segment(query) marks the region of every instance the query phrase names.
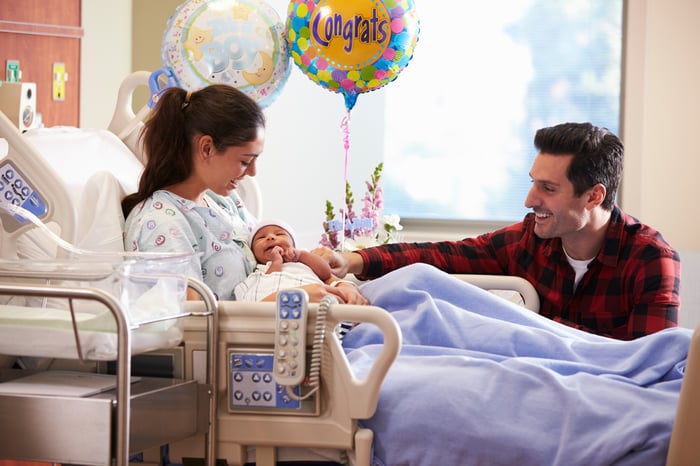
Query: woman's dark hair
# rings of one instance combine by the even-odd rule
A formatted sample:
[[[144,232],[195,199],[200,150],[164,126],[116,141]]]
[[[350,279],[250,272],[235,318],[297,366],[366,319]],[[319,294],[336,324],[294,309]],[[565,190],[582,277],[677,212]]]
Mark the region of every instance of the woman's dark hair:
[[[622,174],[624,147],[622,142],[619,138],[606,128],[597,127],[589,123],[565,123],[554,126],[540,129],[535,133],[534,144],[537,150],[544,153],[555,155],[574,155],[567,171],[567,177],[573,185],[575,195],[580,196],[588,189],[599,183],[606,187],[606,196],[601,205],[605,210],[611,210],[615,202],[617,192]]]
[[[258,129],[265,126],[265,116],[260,106],[243,92],[231,86],[223,84],[214,84],[197,91],[189,92],[175,87],[167,89],[160,97],[154,110],[146,121],[140,135],[140,141],[147,157],[147,162],[140,179],[137,192],[125,197],[122,202],[122,210],[125,217],[140,202],[152,195],[155,191],[187,179],[193,170],[192,141],[197,135],[210,135],[217,151],[222,151],[231,146],[242,146],[254,140],[257,136]]]

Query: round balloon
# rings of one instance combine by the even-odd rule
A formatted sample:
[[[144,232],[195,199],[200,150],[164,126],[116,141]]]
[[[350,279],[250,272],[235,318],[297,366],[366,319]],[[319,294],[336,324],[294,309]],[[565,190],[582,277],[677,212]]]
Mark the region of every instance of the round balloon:
[[[358,94],[377,89],[393,81],[411,60],[418,39],[419,21],[412,0],[292,0],[288,6],[287,35],[291,57],[296,65],[314,82],[329,90],[343,94],[348,111],[354,108]]]
[[[286,82],[290,72],[290,60],[287,43],[284,36],[284,24],[273,8],[258,0],[190,0],[180,5],[168,21],[162,42],[161,57],[169,83],[173,79],[180,87],[190,90],[196,90],[211,84],[219,83],[228,84],[246,93],[263,107],[268,106],[277,96]]]

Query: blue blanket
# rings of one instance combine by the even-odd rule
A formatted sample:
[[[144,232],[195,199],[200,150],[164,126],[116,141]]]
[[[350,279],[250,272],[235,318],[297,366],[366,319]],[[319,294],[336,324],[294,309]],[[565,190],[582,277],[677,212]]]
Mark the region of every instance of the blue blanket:
[[[362,424],[374,431],[374,465],[610,465],[663,465],[666,456],[692,330],[672,328],[628,343],[568,328],[423,264],[415,264],[363,285],[362,290],[372,303],[391,312],[401,328],[404,340],[402,350],[383,384],[376,414]],[[378,352],[382,334],[371,324],[360,324],[345,336],[344,345],[357,376],[363,377]]]

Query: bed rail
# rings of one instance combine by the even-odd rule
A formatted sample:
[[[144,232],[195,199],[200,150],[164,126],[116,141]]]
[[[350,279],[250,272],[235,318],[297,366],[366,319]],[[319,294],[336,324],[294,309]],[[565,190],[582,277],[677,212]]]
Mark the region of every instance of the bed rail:
[[[539,312],[540,300],[536,290],[532,284],[522,277],[501,275],[475,274],[456,274],[453,276],[486,290],[510,290],[518,292],[522,298],[524,307],[533,311]]]
[[[232,412],[227,404],[230,372],[225,355],[229,352],[271,352],[274,344],[275,303],[268,302],[256,303],[221,301],[219,305],[218,369],[217,450],[219,458],[226,458],[229,465],[242,465],[251,460],[247,456],[247,447],[255,447],[257,465],[275,465],[277,447],[314,448],[338,450],[354,450],[357,458],[356,464],[369,466],[373,433],[359,427],[357,421],[371,417],[376,410],[381,386],[401,347],[402,334],[394,318],[380,307],[340,304],[330,305],[325,318],[326,329],[321,362],[320,407],[316,414]],[[379,328],[383,335],[383,344],[377,356],[361,375],[354,372],[334,329],[341,322],[366,322]],[[199,339],[201,322],[189,321],[186,330],[186,342],[196,346]],[[309,306],[309,320],[307,342],[311,342],[320,305],[312,302]],[[187,445],[171,445],[170,454],[174,461],[185,456],[193,456]],[[188,302],[188,307],[197,307],[200,303]]]

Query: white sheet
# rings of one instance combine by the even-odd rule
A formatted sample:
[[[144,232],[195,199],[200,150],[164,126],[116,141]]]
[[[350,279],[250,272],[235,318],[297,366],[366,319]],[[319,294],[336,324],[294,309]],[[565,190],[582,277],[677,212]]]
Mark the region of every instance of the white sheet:
[[[132,353],[136,353],[175,346],[182,341],[184,322],[181,318],[187,291],[187,278],[184,272],[192,258],[192,254],[179,254],[150,256],[120,253],[66,260],[42,261],[0,261],[0,275],[15,276],[23,282],[36,285],[55,284],[81,289],[86,288],[101,290],[113,296],[131,329]],[[33,297],[22,302],[0,305],[0,353],[18,356],[73,358],[79,357],[76,347],[69,303],[66,298],[49,298]],[[83,356],[92,360],[114,360],[117,355],[116,321],[109,308],[94,299],[73,299],[72,305],[79,332]],[[11,292],[21,296],[21,285]],[[49,281],[38,277],[52,277]]]
[[[77,359],[78,355],[70,315],[62,310],[7,305],[0,307],[0,353],[26,356]],[[77,313],[76,318],[78,323],[81,347],[84,357],[90,360],[115,360],[117,356],[117,333],[105,329],[105,323],[113,316],[105,314]],[[173,347],[180,343],[182,338],[182,328],[178,325],[172,325],[164,332],[161,324],[151,324],[132,332],[132,355],[159,348]],[[156,332],[150,329],[156,325]]]

